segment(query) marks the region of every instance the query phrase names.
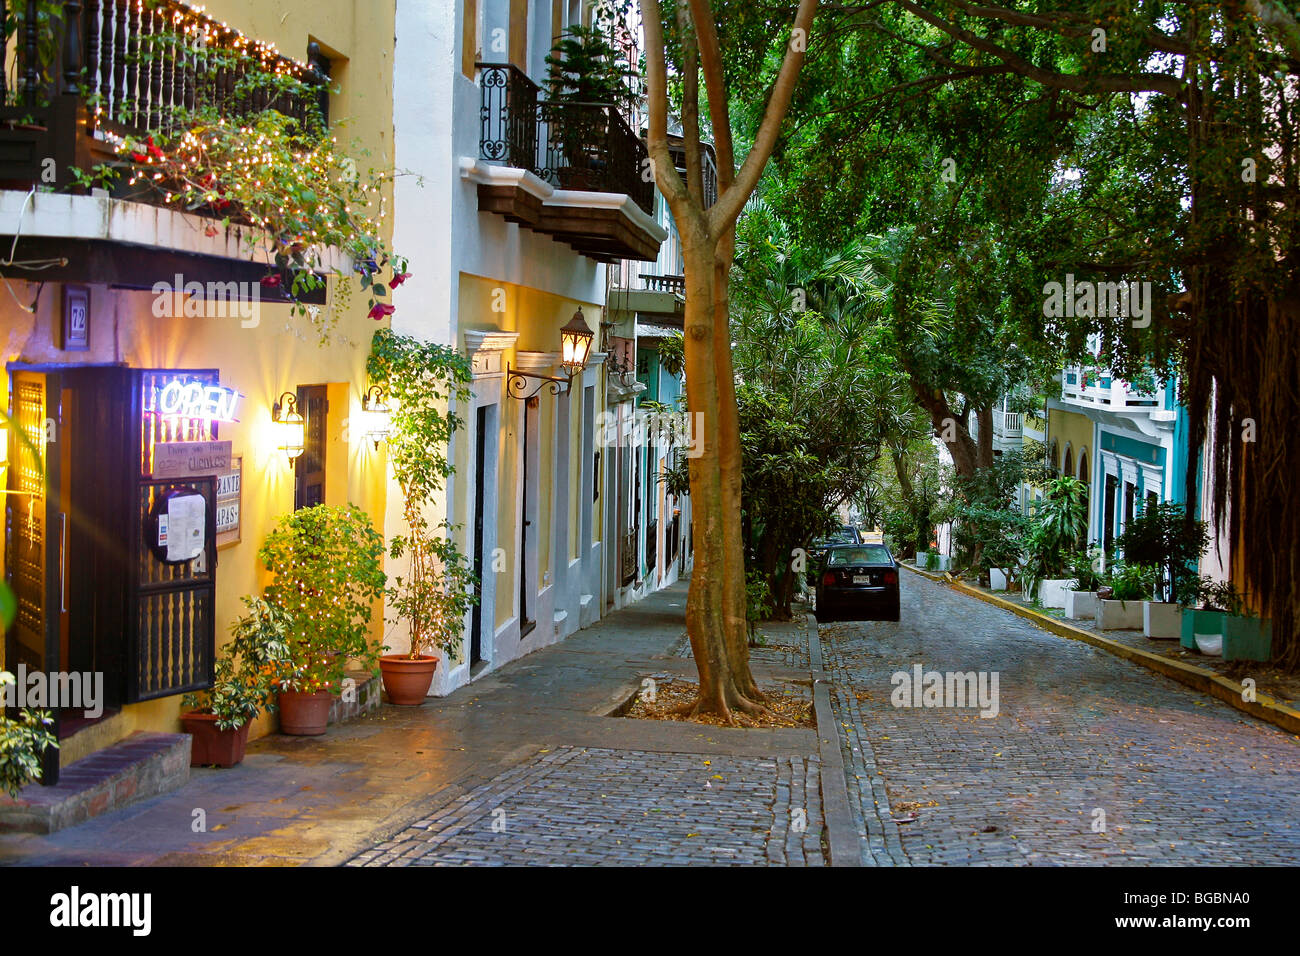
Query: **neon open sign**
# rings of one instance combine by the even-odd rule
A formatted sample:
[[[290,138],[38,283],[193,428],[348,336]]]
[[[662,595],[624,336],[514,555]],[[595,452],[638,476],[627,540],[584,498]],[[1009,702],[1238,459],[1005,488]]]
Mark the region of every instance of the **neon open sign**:
[[[173,379],[157,390],[157,396],[154,411],[163,416],[202,419],[218,422],[234,422],[239,396],[238,391],[219,385],[207,385],[200,382],[184,382],[179,379]]]

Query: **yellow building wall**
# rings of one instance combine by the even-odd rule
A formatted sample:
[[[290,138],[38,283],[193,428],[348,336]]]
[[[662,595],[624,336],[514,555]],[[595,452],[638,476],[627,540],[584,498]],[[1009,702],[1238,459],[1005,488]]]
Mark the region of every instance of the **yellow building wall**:
[[[1049,452],[1054,442],[1057,448],[1055,467],[1060,469],[1068,442],[1072,454],[1073,468],[1073,477],[1079,477],[1079,465],[1081,452],[1086,452],[1090,471],[1094,462],[1094,451],[1092,447],[1093,423],[1086,415],[1052,408],[1049,412],[1049,428],[1047,434],[1047,441]],[[1090,476],[1082,479],[1091,484]]]

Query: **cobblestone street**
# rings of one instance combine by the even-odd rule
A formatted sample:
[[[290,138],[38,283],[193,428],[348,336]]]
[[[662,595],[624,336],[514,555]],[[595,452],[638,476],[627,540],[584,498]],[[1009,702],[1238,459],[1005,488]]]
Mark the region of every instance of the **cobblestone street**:
[[[350,865],[567,864],[637,865],[742,864],[823,865],[817,758],[743,759],[567,747],[548,752],[456,800],[377,847],[359,855]]]
[[[912,574],[903,574],[902,623],[835,624],[819,629],[825,665],[832,680],[852,805],[859,826],[862,862],[880,864],[1294,864],[1300,857],[1300,745],[1293,736],[1092,647],[1048,634],[1009,613]],[[999,672],[999,713],[983,718],[977,708],[894,707],[892,676],[917,664],[926,671]]]

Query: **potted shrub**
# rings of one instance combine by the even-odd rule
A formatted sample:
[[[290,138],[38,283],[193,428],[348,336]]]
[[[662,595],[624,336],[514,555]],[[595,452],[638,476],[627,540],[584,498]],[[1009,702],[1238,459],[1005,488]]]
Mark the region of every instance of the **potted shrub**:
[[[445,521],[439,527],[441,534],[430,534],[426,517],[408,500],[405,515],[409,534],[393,538],[389,555],[395,559],[410,558],[407,574],[394,576],[395,585],[388,590],[389,606],[395,613],[395,618],[408,624],[410,645],[406,653],[381,655],[379,663],[384,687],[390,702],[397,705],[412,706],[420,704],[428,694],[439,659],[430,651],[439,650],[453,661],[459,659],[461,633],[464,619],[474,602],[476,580],[466,557],[451,538],[452,527]]]
[[[1150,638],[1176,638],[1180,636],[1182,608],[1175,600],[1182,591],[1183,582],[1195,576],[1195,567],[1208,544],[1208,533],[1204,523],[1190,518],[1181,504],[1161,503],[1148,507],[1131,521],[1116,541],[1116,546],[1123,551],[1127,561],[1153,567],[1157,570],[1152,596],[1159,599],[1147,602],[1143,609],[1143,632]]]
[[[1073,577],[1068,580],[1064,593],[1063,611],[1066,618],[1077,620],[1091,619],[1096,616],[1099,587],[1103,584],[1100,569],[1100,550],[1094,547],[1084,551],[1077,551],[1068,559],[1067,566]]]
[[[1110,576],[1110,597],[1098,599],[1097,624],[1098,630],[1115,629],[1139,629],[1143,622],[1143,602],[1151,597],[1156,574],[1155,569],[1136,564],[1119,563]]]
[[[541,110],[549,128],[548,147],[560,147],[556,175],[564,189],[599,190],[604,184],[604,175],[611,159],[609,152],[610,124],[616,122],[610,112],[626,113],[639,99],[639,74],[599,25],[568,27],[547,58],[546,100]]]
[[[264,709],[275,711],[275,678],[289,657],[289,618],[283,610],[259,597],[244,597],[248,612],[232,626],[233,639],[215,663],[213,687],[208,690],[189,693],[183,697],[183,705],[197,708],[182,715],[181,720],[186,732],[192,736],[191,766],[214,765],[228,768],[240,763],[244,757],[250,724]]]
[[[265,591],[266,600],[288,614],[289,658],[279,677],[280,730],[286,734],[317,735],[325,732],[331,700],[341,692],[345,669],[352,659],[373,674],[379,651],[367,632],[374,602],[384,594],[386,579],[382,566],[384,542],[364,512],[353,504],[342,507],[318,505],[283,515],[260,549],[259,557],[275,578]]]
[[[458,661],[464,618],[478,598],[477,582],[466,556],[459,551],[452,537],[454,527],[444,520],[433,534],[426,518],[427,509],[454,469],[445,452],[461,421],[449,407],[448,397],[467,401],[472,374],[468,360],[453,349],[381,329],[375,333],[366,366],[372,382],[386,393],[391,410],[388,450],[389,464],[402,491],[407,534],[393,537],[388,555],[395,560],[408,559],[408,566],[387,593],[394,623],[408,626],[410,646],[405,653],[385,655],[379,660],[384,686],[391,704],[419,705],[428,693],[437,665],[436,651]]]
[[[1252,626],[1245,612],[1243,597],[1230,582],[1214,582],[1207,578],[1201,578],[1193,588],[1189,588],[1188,597],[1200,601],[1201,607],[1185,612],[1181,634],[1181,647],[1212,656],[1222,655],[1226,658],[1230,650],[1244,655],[1258,653],[1258,644],[1264,639],[1263,622]],[[1231,626],[1235,637],[1244,638],[1241,642],[1229,641],[1228,633]],[[1244,659],[1268,659],[1266,650],[1263,657],[1245,657]],[[1234,626],[1230,624],[1234,619],[1242,622]]]
[[[1081,544],[1087,532],[1087,487],[1075,477],[1063,476],[1047,481],[1043,499],[1039,502],[1025,532],[1025,560],[1024,575],[1028,593],[1032,595],[1036,592],[1042,607],[1064,608],[1065,592],[1071,580],[1063,576],[1068,569],[1068,555]]]

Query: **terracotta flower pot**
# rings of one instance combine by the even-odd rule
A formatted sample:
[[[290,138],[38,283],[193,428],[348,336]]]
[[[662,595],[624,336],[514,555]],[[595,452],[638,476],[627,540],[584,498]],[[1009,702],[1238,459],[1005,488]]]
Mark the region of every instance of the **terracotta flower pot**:
[[[437,665],[437,657],[424,655],[413,659],[401,654],[381,656],[380,663],[382,682],[391,704],[405,706],[416,706],[422,703],[428,693]]]
[[[326,732],[330,708],[334,695],[328,691],[306,692],[289,691],[281,689],[279,693],[280,729],[283,734],[310,736],[321,735]]]
[[[193,711],[182,715],[181,719],[184,730],[192,736],[191,766],[215,765],[222,767],[229,767],[239,764],[244,757],[249,733],[250,722],[246,721],[239,728],[223,730],[216,726],[217,717],[212,713]]]

